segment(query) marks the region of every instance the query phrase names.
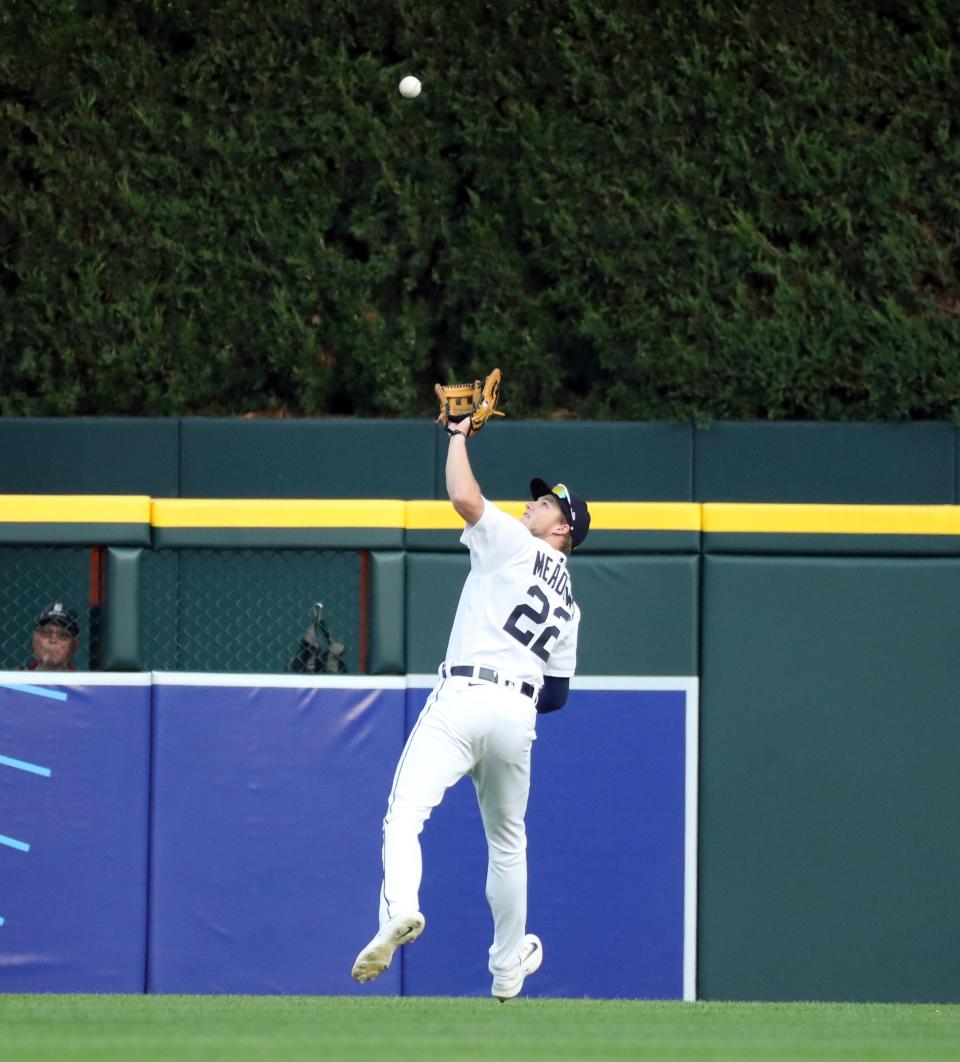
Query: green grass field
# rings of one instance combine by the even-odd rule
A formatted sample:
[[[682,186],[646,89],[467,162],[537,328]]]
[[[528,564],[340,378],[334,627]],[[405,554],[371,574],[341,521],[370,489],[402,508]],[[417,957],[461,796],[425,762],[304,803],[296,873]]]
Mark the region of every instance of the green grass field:
[[[960,1005],[672,1003],[628,1001],[518,999],[505,1004],[483,999],[367,997],[106,996],[0,995],[0,1059],[8,1060],[205,1060],[396,1060],[657,1059],[724,1060],[791,1059],[891,1060],[960,1058]]]

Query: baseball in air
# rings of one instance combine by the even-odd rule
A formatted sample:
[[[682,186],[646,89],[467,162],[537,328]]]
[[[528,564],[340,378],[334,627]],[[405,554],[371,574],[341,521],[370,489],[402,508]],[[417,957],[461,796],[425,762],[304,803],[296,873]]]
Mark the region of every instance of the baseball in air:
[[[415,98],[420,94],[422,86],[419,79],[411,75],[407,75],[399,82],[399,91],[401,95],[407,98]]]

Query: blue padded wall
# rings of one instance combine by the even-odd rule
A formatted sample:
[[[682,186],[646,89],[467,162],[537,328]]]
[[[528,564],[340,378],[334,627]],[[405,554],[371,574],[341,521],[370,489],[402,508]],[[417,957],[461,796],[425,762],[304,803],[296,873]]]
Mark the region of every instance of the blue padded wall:
[[[161,675],[126,676],[71,676],[75,684],[53,685],[49,676],[22,690],[23,673],[0,675],[0,791],[0,992],[94,992],[487,995],[490,918],[484,895],[486,849],[471,783],[467,778],[450,792],[423,832],[425,872],[421,897],[428,930],[376,983],[360,987],[350,977],[351,962],[376,929],[380,878],[381,824],[396,762],[427,692],[398,679]],[[529,813],[530,927],[544,939],[546,962],[524,991],[533,996],[680,998],[684,995],[685,858],[693,858],[685,813],[688,692],[683,688],[629,688],[646,680],[596,680],[628,688],[576,688],[564,712],[540,718]],[[608,954],[625,938],[637,942],[611,963]]]
[[[533,754],[532,785],[527,819],[529,899],[528,928],[544,941],[544,965],[523,989],[526,996],[681,999],[684,991],[684,927],[686,692],[678,690],[573,690],[564,710],[540,718]],[[493,926],[485,899],[486,847],[472,783],[467,777],[453,787],[427,823],[422,836],[424,875],[420,901],[428,927],[416,944],[403,950],[404,995],[489,995],[491,979],[486,967]],[[408,690],[408,725],[412,724],[428,691]]]
[[[75,675],[62,685],[25,673],[0,671],[0,885],[0,992],[140,993],[145,990],[150,689],[147,676],[113,676],[123,685],[108,684],[110,676]]]
[[[318,685],[299,688],[257,677],[258,687],[198,684],[230,681],[228,677],[168,676],[154,687],[155,715],[149,991],[165,993],[314,994],[399,993],[399,963],[371,986],[363,989],[349,977],[354,957],[376,929],[380,866],[380,834],[386,790],[374,781],[390,776],[403,739],[403,679],[383,680],[395,688]]]

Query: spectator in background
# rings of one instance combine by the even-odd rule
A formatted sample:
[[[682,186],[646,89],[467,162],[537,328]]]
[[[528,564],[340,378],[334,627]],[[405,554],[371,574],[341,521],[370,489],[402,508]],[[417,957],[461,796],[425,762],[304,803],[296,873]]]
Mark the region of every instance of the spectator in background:
[[[76,612],[59,602],[53,602],[38,615],[32,637],[33,659],[18,670],[39,671],[76,671],[72,660],[78,648],[79,625]]]

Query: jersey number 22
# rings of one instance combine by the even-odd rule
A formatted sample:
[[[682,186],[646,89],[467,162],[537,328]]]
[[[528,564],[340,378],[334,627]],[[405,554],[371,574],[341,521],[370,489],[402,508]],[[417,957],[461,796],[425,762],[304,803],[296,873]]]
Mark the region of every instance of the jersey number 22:
[[[522,603],[514,608],[503,627],[509,634],[525,646],[529,646],[532,652],[544,661],[548,660],[552,647],[547,645],[560,634],[560,628],[555,625],[544,626],[550,615],[550,603],[545,593],[535,584],[527,589],[527,596],[533,599],[538,605]],[[563,621],[570,619],[572,615],[559,606],[553,610],[553,615]],[[521,621],[526,621],[531,625],[525,629],[520,626]]]

